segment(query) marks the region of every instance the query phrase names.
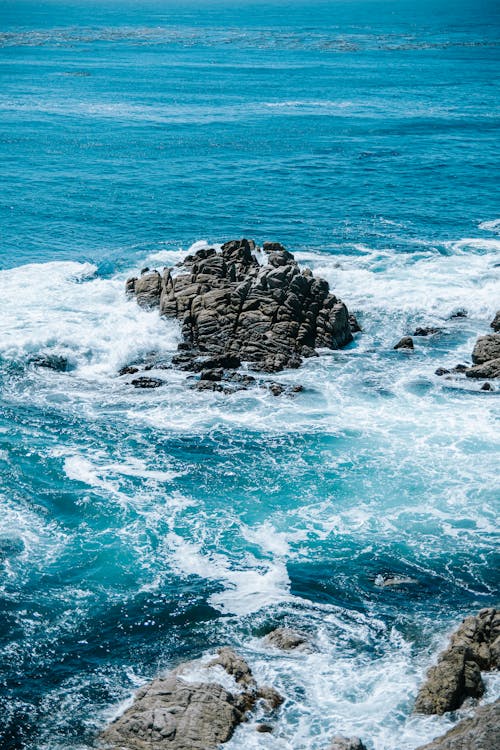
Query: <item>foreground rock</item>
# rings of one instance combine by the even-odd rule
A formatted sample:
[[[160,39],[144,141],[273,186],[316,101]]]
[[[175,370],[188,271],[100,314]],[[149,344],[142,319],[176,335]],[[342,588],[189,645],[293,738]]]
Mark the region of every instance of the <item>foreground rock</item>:
[[[465,374],[467,378],[486,379],[492,379],[500,377],[500,357],[495,359],[494,359],[467,369]]]
[[[271,710],[281,704],[283,698],[271,687],[258,688],[248,664],[230,648],[222,648],[215,659],[207,663],[199,661],[182,665],[165,676],[157,678],[137,692],[133,704],[103,732],[100,738],[102,747],[117,750],[210,750],[229,740],[238,724],[245,720],[247,714],[261,698]]]
[[[480,698],[485,691],[480,671],[497,669],[500,664],[500,611],[492,608],[483,610],[476,616],[467,617],[452,636],[448,648],[439,655],[437,664],[429,670],[426,681],[419,691],[415,705],[415,711],[426,714],[441,714],[459,708],[467,697]]]
[[[127,292],[134,295],[141,306],[149,308],[158,307],[161,315],[180,319],[184,339],[181,365],[186,369],[195,368],[200,356],[227,357],[252,363],[253,368],[265,372],[276,372],[285,368],[300,366],[303,357],[315,356],[317,347],[335,349],[345,346],[353,339],[346,305],[330,292],[328,283],[323,279],[314,277],[309,269],[300,270],[292,254],[278,243],[264,243],[263,250],[267,257],[267,265],[260,265],[257,259],[255,242],[243,239],[225,243],[219,253],[214,248],[205,248],[188,257],[175,269],[166,268],[162,276],[155,271],[146,273],[137,279],[128,279],[126,286]]]
[[[490,334],[480,337],[477,340],[472,353],[472,360],[475,365],[481,365],[489,361],[500,358],[500,334]]]
[[[480,707],[472,718],[463,720],[441,737],[419,748],[418,750],[498,750],[500,746],[500,700],[494,703]]]

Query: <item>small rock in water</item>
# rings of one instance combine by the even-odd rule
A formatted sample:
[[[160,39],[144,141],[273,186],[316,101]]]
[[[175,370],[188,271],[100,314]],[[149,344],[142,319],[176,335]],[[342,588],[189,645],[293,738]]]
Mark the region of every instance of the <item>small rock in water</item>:
[[[279,627],[267,634],[264,639],[266,643],[282,650],[294,650],[305,646],[308,642],[307,637],[303,634],[290,628],[284,627]]]
[[[436,369],[435,373],[437,376],[441,376],[445,375],[450,374],[450,370],[447,369],[442,367],[440,367]]]
[[[423,337],[439,333],[443,330],[441,328],[431,327],[418,327],[414,332],[413,336],[418,336]]]
[[[464,308],[462,308],[455,311],[450,315],[450,319],[465,318],[468,316],[468,311]]]
[[[411,336],[406,336],[401,338],[399,342],[393,347],[395,350],[402,349],[408,349],[413,350],[414,348],[414,344],[413,340]]]
[[[453,373],[466,373],[468,369],[469,369],[467,365],[463,364],[458,364],[450,371]]]
[[[499,310],[490,324],[490,326],[494,331],[495,333],[500,332],[500,310]]]
[[[350,314],[348,317],[351,333],[355,333],[362,332],[362,329],[357,319],[354,314]]]
[[[488,382],[487,382],[482,385],[480,390],[485,391],[492,391],[494,390],[492,385]]]
[[[59,372],[66,372],[69,368],[69,363],[66,357],[60,355],[50,354],[40,354],[32,357],[29,361],[32,364],[37,367],[44,368]]]
[[[164,381],[160,379],[156,378],[148,377],[140,377],[132,380],[132,384],[135,388],[144,389],[148,389],[157,388],[163,385]]]
[[[139,368],[134,366],[123,366],[118,372],[119,376],[121,376],[129,374],[135,374],[139,372]]]
[[[273,732],[273,728],[271,725],[267,724],[258,724],[256,728],[256,731],[260,733],[271,733]]]
[[[368,750],[364,744],[360,739],[356,737],[348,738],[341,736],[334,737],[328,750]]]

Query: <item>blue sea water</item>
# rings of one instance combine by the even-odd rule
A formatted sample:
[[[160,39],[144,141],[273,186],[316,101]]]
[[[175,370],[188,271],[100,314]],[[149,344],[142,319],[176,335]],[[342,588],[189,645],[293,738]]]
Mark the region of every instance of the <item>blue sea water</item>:
[[[334,734],[360,735],[371,750],[411,750],[448,728],[463,712],[441,718],[414,716],[411,707],[425,671],[462,615],[498,603],[499,391],[481,392],[478,385],[437,378],[435,368],[469,361],[473,345],[500,306],[499,107],[499,7],[494,1],[341,0],[304,2],[4,0],[0,3],[0,384],[0,588],[0,746],[6,750],[89,750],[98,731],[141,684],[159,671],[228,643],[246,656],[258,677],[287,695],[272,734],[257,734],[254,720],[239,728],[227,749],[322,750]],[[176,264],[194,243],[217,243],[240,236],[284,242],[301,263],[325,277],[362,323],[363,331],[345,351],[328,352],[277,379],[306,386],[294,399],[253,391],[226,396],[189,391],[184,372],[162,371],[168,385],[153,392],[138,392],[116,375],[120,367],[151,351],[172,354],[181,338],[178,326],[124,298],[124,279],[144,266]],[[263,646],[261,634],[283,622],[310,633],[317,649],[310,654],[284,655]],[[437,326],[443,333],[417,340],[412,354],[392,350],[397,339],[420,325]],[[72,366],[62,373],[33,368],[28,359],[39,352],[65,355]],[[500,695],[500,679],[489,676],[485,701]],[[412,579],[398,586],[380,586],[387,575]]]

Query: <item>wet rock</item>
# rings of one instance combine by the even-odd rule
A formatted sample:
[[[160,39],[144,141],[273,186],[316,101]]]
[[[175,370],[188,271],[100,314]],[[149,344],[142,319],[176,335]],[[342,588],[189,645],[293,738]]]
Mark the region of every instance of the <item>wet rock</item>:
[[[462,308],[455,311],[450,315],[450,319],[465,318],[468,316],[468,311],[464,308]]]
[[[125,286],[126,294],[130,296],[135,294],[135,286],[137,279],[137,277],[132,277],[128,279],[127,279],[125,283]]]
[[[444,735],[421,747],[417,750],[497,750],[500,746],[500,701],[498,700],[493,703],[482,706],[476,710],[474,716],[461,721]]]
[[[49,354],[39,354],[30,358],[29,363],[37,367],[48,369],[59,372],[65,372],[69,370],[69,362],[67,358],[61,355]]]
[[[137,302],[141,307],[150,308],[159,307],[162,284],[162,280],[160,274],[156,271],[148,273],[146,268],[140,278],[135,281],[133,291],[136,297]]]
[[[354,333],[362,332],[362,329],[357,319],[354,314],[350,314],[348,317],[350,327],[351,331],[354,335]]]
[[[159,305],[161,315],[180,319],[184,340],[183,353],[173,358],[173,363],[181,368],[195,370],[238,367],[242,360],[250,362],[255,369],[271,373],[287,368],[300,366],[303,357],[316,354],[315,347],[339,348],[353,341],[347,308],[330,290],[327,281],[300,270],[292,254],[278,243],[265,243],[263,248],[267,256],[267,264],[261,267],[254,253],[255,242],[243,239],[225,243],[219,252],[212,248],[204,248],[189,256],[177,268],[175,274],[166,268],[161,278],[157,272],[147,273],[134,282],[134,292],[140,305],[148,307]],[[203,362],[203,357],[219,361]]]
[[[452,636],[448,648],[439,655],[437,664],[428,671],[426,682],[419,690],[415,704],[415,712],[427,714],[441,714],[459,708],[467,697],[479,698],[485,692],[480,670],[498,669],[500,649],[500,611],[491,608],[483,610],[476,616],[467,617]]]
[[[478,338],[474,347],[472,355],[472,360],[475,365],[480,365],[492,360],[500,358],[500,334],[494,333],[496,334],[489,334]]]
[[[135,374],[139,372],[139,368],[135,366],[131,366],[129,365],[121,368],[118,372],[119,376],[121,376],[129,374]]]
[[[492,391],[494,390],[492,385],[488,382],[487,382],[483,384],[480,389],[482,391]]]
[[[495,333],[500,332],[500,309],[495,315],[495,316],[491,323],[490,322],[490,327],[492,328]]]
[[[500,377],[500,357],[486,362],[467,369],[465,373],[466,377],[470,378],[485,379],[494,379]]]
[[[414,330],[413,336],[417,336],[424,337],[442,332],[442,328],[430,327],[419,327]]]
[[[103,746],[113,750],[212,750],[230,739],[236,727],[244,720],[259,698],[259,691],[250,669],[244,660],[228,647],[219,650],[218,656],[210,662],[192,662],[181,666],[164,676],[154,680],[136,693],[133,704],[104,730],[100,738]],[[228,677],[233,678],[234,687],[225,687],[217,681],[218,674],[213,668],[226,671],[225,686]]]
[[[347,738],[342,736],[337,736],[333,738],[328,750],[368,750],[364,744],[359,738],[355,737],[351,738]]]
[[[413,350],[414,348],[414,344],[413,340],[411,336],[405,336],[400,339],[400,340],[394,347],[395,350],[402,349],[408,349]]]
[[[260,733],[271,733],[273,732],[273,728],[271,725],[267,724],[258,724],[256,728],[256,731]]]
[[[276,710],[284,702],[284,698],[278,691],[273,688],[268,686],[258,688],[258,698],[262,700],[267,706],[271,710]]]
[[[134,387],[140,389],[150,389],[157,388],[163,385],[164,381],[157,378],[142,376],[131,381]]]
[[[267,634],[264,639],[267,644],[285,651],[298,649],[302,648],[308,644],[308,638],[303,634],[288,627],[279,627]]]
[[[200,374],[200,380],[219,382],[222,380],[224,373],[223,369],[213,369],[203,370]]]
[[[435,373],[437,376],[441,376],[450,374],[450,370],[447,369],[442,367],[440,367],[436,369]]]
[[[467,365],[463,364],[458,364],[453,368],[452,368],[450,372],[455,373],[461,374],[466,373],[469,368]]]

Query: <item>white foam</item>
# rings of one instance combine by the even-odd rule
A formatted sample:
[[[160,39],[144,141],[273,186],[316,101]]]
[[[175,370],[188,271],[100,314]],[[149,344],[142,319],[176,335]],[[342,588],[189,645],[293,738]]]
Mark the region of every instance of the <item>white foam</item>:
[[[496,231],[500,229],[500,219],[494,219],[496,220],[484,221],[479,224],[479,229],[480,229],[488,231]]]

